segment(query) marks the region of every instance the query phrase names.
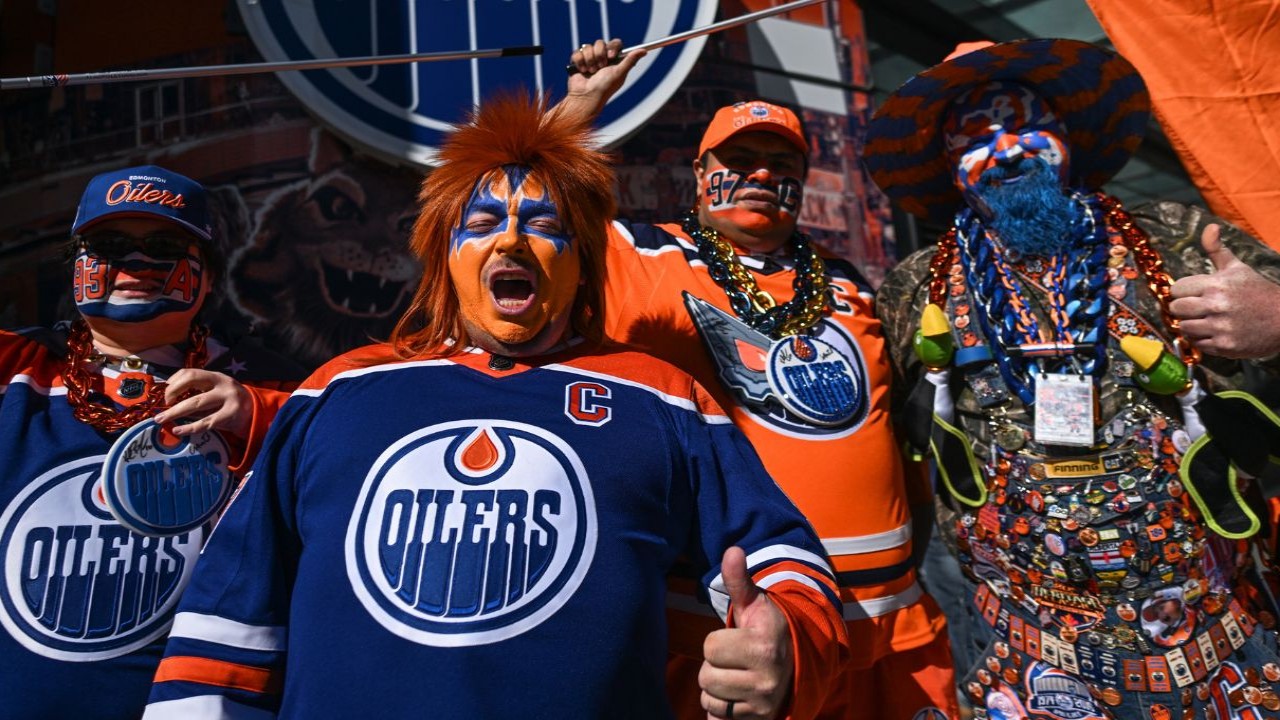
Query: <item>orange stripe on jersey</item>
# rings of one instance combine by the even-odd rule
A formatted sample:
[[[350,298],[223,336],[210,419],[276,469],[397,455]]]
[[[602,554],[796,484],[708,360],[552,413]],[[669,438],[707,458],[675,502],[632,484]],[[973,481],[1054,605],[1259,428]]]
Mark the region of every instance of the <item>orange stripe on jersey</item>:
[[[183,681],[229,688],[264,694],[278,694],[281,690],[281,677],[268,669],[205,658],[188,656],[175,656],[162,659],[157,669],[154,682]]]
[[[565,360],[562,366],[623,379],[629,384],[636,383],[642,384],[665,395],[692,402],[696,411],[704,415],[727,417],[727,413],[709,392],[684,371],[663,360],[616,345],[603,348],[599,353]]]
[[[335,376],[341,373],[398,361],[388,344],[378,343],[357,348],[332,359],[313,372],[298,388],[302,390],[316,390],[325,388]]]
[[[834,581],[830,576],[806,564],[795,561],[783,561],[774,563],[763,569],[753,574],[753,580],[758,583],[773,574],[783,572],[792,572],[806,576],[825,587],[835,596],[838,592]]]
[[[912,544],[909,540],[897,546],[876,552],[854,554],[832,555],[831,560],[837,573],[855,572],[886,568],[898,565],[906,561],[911,557]]]

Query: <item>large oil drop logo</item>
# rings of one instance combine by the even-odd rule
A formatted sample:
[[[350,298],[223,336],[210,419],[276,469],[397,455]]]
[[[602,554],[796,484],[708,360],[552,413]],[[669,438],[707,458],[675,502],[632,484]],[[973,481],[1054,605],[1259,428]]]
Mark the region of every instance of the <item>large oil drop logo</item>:
[[[563,440],[535,426],[492,420],[438,424],[406,436],[385,451],[367,475],[349,523],[346,544],[348,576],[357,597],[374,618],[389,630],[412,641],[439,646],[476,645],[508,638],[532,628],[554,614],[577,589],[590,566],[596,543],[597,523],[592,489],[578,456]]]

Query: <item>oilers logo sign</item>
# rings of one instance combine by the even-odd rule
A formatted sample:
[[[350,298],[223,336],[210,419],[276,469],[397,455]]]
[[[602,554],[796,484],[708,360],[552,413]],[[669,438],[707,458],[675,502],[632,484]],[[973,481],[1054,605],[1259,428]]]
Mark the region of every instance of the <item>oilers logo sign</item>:
[[[99,480],[102,456],[69,462],[46,473],[28,485],[0,514],[0,563],[4,586],[0,598],[0,621],[7,632],[26,649],[43,656],[61,661],[96,661],[123,655],[155,641],[168,629],[178,597],[187,582],[204,538],[203,529],[164,538],[139,536],[116,522],[106,507]]]
[[[450,422],[422,429],[399,440],[381,454],[365,478],[344,541],[348,579],[362,606],[387,630],[410,641],[441,648],[478,645],[509,639],[538,625],[557,612],[579,587],[591,564],[597,540],[597,517],[591,485],[577,453],[559,437],[533,425],[493,420]]]
[[[503,88],[563,89],[565,61],[577,46],[601,38],[618,38],[628,47],[711,23],[718,3],[714,0],[432,0],[367,3],[314,3],[283,0],[239,0],[239,9],[254,42],[266,61],[284,61],[541,46],[542,55],[280,73],[281,79],[305,106],[340,134],[397,160],[428,164],[452,124],[460,122],[480,100]],[[703,49],[705,36],[655,52],[642,59],[596,121],[603,141],[609,143],[627,136],[647,122],[679,88]]]
[[[850,419],[857,410],[860,390],[857,385],[857,377],[849,361],[832,345],[815,337],[796,335],[774,342],[768,355],[766,375],[773,393],[786,408],[796,415],[815,424],[825,426],[838,425]]]

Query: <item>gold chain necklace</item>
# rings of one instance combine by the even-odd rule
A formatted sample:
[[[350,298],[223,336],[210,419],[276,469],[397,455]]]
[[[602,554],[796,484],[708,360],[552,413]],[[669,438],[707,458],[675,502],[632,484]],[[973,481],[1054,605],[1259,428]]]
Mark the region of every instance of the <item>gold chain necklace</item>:
[[[760,288],[753,274],[742,265],[731,245],[715,229],[702,226],[693,212],[685,216],[682,226],[698,247],[699,256],[707,265],[710,276],[725,292],[735,313],[751,327],[775,339],[805,333],[821,320],[827,303],[828,282],[824,262],[814,250],[807,236],[795,231],[788,240],[793,250],[796,277],[792,285],[796,292],[792,299],[779,305],[771,295]]]

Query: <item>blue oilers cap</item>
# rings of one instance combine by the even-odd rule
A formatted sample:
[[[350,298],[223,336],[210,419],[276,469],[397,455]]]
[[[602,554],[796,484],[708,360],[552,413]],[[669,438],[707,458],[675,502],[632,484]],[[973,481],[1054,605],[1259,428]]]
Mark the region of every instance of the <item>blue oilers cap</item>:
[[[78,234],[93,224],[113,218],[134,217],[157,217],[177,223],[203,240],[211,240],[212,230],[207,195],[202,185],[182,175],[157,166],[140,166],[111,171],[98,175],[91,180],[83,193],[72,228],[72,234]]]

